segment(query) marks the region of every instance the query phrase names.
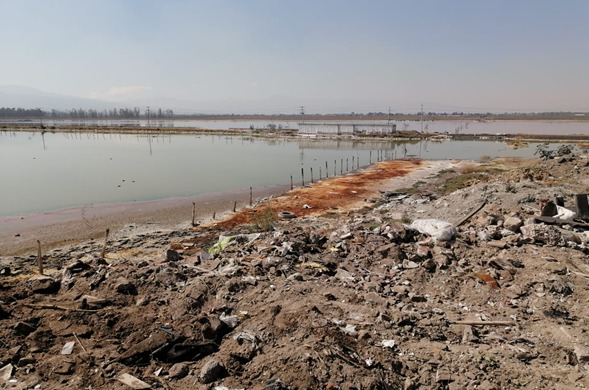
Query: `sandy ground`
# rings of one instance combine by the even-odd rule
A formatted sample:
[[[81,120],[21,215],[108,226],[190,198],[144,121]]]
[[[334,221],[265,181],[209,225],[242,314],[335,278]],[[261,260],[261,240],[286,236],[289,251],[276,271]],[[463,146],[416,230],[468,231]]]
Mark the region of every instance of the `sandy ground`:
[[[234,202],[237,201],[237,209],[245,207],[249,204],[249,189],[244,189],[225,192],[211,193],[188,197],[166,199],[157,201],[94,205],[26,215],[0,217],[0,256],[16,255],[35,249],[39,239],[46,250],[62,245],[92,238],[103,237],[106,229],[110,229],[113,234],[126,225],[139,223],[145,231],[170,228],[184,228],[190,225],[192,217],[192,202],[196,202],[196,222],[210,221],[215,211],[217,218],[222,218],[223,214],[232,210]],[[286,192],[290,186],[271,186],[253,189],[254,201]]]

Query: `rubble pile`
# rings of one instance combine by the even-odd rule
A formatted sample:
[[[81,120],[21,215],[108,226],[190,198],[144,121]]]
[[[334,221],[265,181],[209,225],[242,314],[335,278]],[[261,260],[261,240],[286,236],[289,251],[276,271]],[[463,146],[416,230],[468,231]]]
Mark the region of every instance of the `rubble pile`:
[[[581,156],[562,161],[542,162],[533,176],[513,170],[448,194],[436,192],[436,178],[430,178],[431,187],[414,194],[399,194],[391,187],[369,206],[352,211],[278,220],[262,231],[249,225],[222,232],[202,228],[194,231],[158,232],[126,237],[110,243],[107,257],[98,256],[102,244],[96,242],[55,250],[47,256],[55,270],[44,275],[32,275],[25,269],[35,266],[36,256],[15,259],[12,267],[5,266],[0,277],[0,388],[217,389],[416,389],[589,388],[588,288],[589,283],[588,238],[585,230],[559,222],[548,224],[538,221],[541,211],[540,199],[561,195],[569,205],[589,169]]]

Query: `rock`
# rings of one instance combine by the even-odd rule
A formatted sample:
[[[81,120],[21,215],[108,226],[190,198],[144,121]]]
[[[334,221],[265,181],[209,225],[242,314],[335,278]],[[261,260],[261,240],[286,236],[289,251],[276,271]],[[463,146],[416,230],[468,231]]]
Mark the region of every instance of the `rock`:
[[[75,346],[75,341],[66,342],[62,349],[61,352],[62,355],[68,355],[72,354],[74,346]]]
[[[213,382],[220,378],[225,372],[225,368],[218,361],[214,360],[209,360],[201,369],[199,376],[200,381],[205,384],[208,384]]]
[[[10,313],[6,311],[0,306],[0,320],[2,320],[6,319],[10,317]]]
[[[33,364],[37,361],[31,353],[30,353],[24,357],[20,358],[18,361],[18,365],[22,367],[23,366],[25,366],[29,364]]]
[[[33,293],[42,294],[54,294],[58,292],[62,284],[59,281],[47,276],[40,276],[31,280],[31,284],[30,289]]]
[[[8,382],[12,376],[14,366],[10,363],[5,366],[1,368],[0,369],[0,381]]]
[[[176,363],[170,368],[169,373],[169,377],[172,379],[181,379],[188,375],[189,371],[189,367],[187,364],[183,363]]]
[[[115,285],[115,289],[117,293],[125,295],[137,295],[137,290],[135,285],[131,282],[124,278],[120,278]]]
[[[151,387],[152,386],[131,375],[126,373],[123,373],[116,378],[117,380],[130,387],[137,390],[150,389]]]
[[[404,260],[402,264],[402,265],[404,269],[415,269],[419,267],[419,264],[415,262],[408,260]]]
[[[517,233],[522,225],[523,225],[523,221],[520,218],[516,217],[509,217],[504,220],[503,226],[507,229],[515,233]]]
[[[71,361],[66,360],[61,362],[60,362],[53,371],[54,373],[62,375],[69,375],[73,373],[75,369],[75,363]]]
[[[169,249],[166,253],[166,262],[176,262],[180,260],[181,260],[181,255],[177,251],[173,249]]]
[[[432,259],[427,259],[421,263],[421,267],[425,269],[429,272],[435,272],[437,266],[436,262]]]
[[[380,306],[386,306],[386,299],[385,299],[375,292],[369,292],[364,295],[364,299],[365,301],[374,303]]]
[[[35,327],[25,322],[17,322],[14,327],[14,329],[18,335],[27,335],[35,331]]]
[[[582,345],[575,345],[574,348],[574,352],[577,359],[579,363],[589,363],[589,348],[586,347]]]

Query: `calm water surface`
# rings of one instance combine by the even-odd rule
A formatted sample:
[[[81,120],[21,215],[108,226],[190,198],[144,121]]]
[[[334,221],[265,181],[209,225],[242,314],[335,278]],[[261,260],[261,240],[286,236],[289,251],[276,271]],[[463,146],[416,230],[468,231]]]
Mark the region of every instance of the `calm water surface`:
[[[408,157],[420,157],[426,159],[478,159],[485,155],[492,157],[504,156],[531,157],[536,149],[535,143],[514,151],[502,143],[486,141],[423,142],[412,144],[401,144],[389,142],[364,142],[348,140],[264,140],[239,137],[188,135],[157,136],[114,134],[99,134],[33,133],[0,131],[0,215],[13,215],[100,203],[112,203],[150,200],[280,184],[289,184],[291,175],[296,183],[301,181],[301,167],[305,172],[305,180],[309,182],[311,167],[316,180],[320,172],[324,178],[326,161],[330,178],[334,173],[334,162],[337,174],[352,169],[352,160],[364,167],[381,156],[388,159]]]

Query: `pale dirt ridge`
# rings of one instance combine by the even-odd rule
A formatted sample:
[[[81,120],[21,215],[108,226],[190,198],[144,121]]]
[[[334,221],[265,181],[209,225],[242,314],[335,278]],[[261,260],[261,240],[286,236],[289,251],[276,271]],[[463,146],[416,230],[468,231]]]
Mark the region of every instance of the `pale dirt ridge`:
[[[381,181],[382,196],[368,207],[348,211],[312,213],[300,218],[276,221],[270,231],[261,231],[251,224],[223,231],[209,228],[141,232],[130,229],[110,243],[106,259],[100,259],[101,240],[61,248],[50,253],[51,278],[31,275],[36,256],[3,259],[0,280],[0,387],[56,389],[60,388],[273,389],[579,389],[589,387],[588,286],[587,235],[581,231],[535,223],[540,199],[562,195],[567,206],[573,205],[573,194],[584,191],[589,170],[587,157],[569,156],[561,159],[516,166],[512,160],[503,162],[509,170],[474,176],[465,188],[443,195],[456,170],[474,170],[473,163],[442,162],[426,163],[409,177]],[[484,204],[482,208],[457,229],[457,236],[449,241],[436,241],[402,224],[420,218],[437,218],[456,224]],[[422,181],[416,194],[404,197],[393,192]],[[220,254],[205,253],[215,241]],[[221,235],[235,237],[219,241]]]

